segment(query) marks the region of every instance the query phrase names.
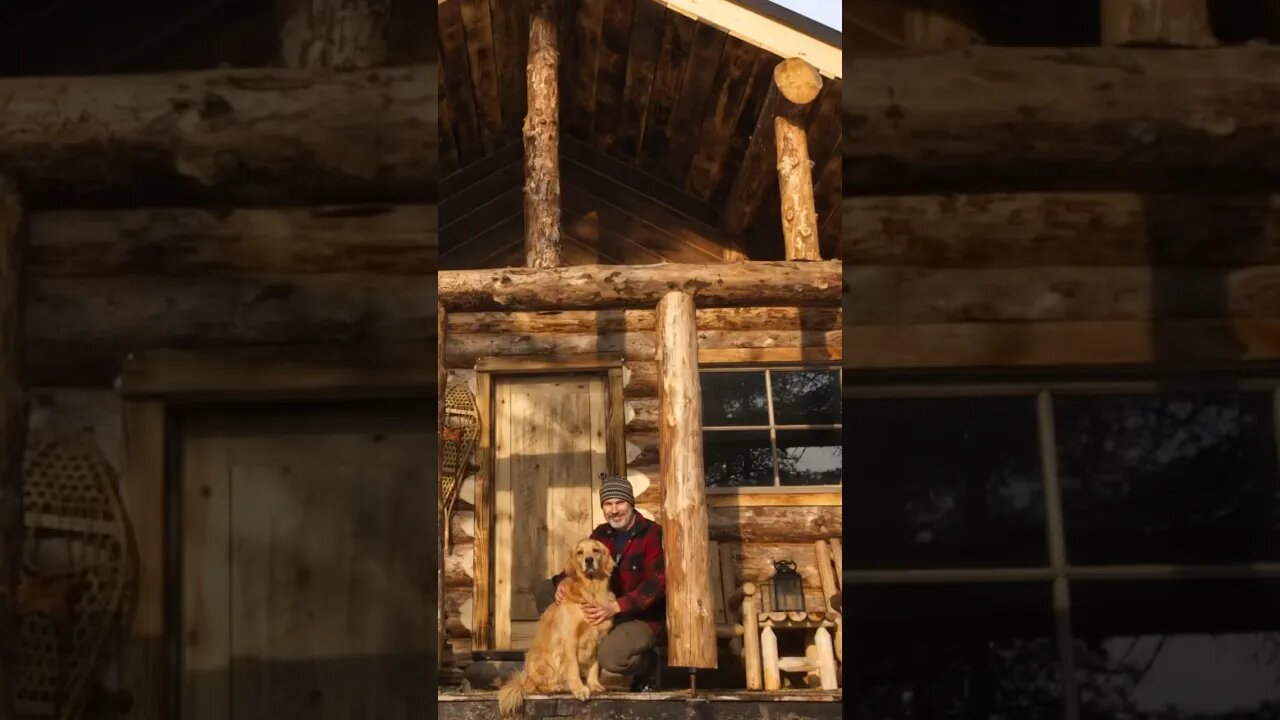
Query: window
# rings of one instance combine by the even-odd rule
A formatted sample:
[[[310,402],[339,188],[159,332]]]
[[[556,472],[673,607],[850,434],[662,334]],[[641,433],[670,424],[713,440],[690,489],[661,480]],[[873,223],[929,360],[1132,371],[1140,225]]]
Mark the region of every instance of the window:
[[[839,367],[779,367],[745,370],[741,368],[707,369],[700,372],[703,410],[705,482],[710,487],[840,486],[842,470],[841,381]]]
[[[1028,385],[1022,386],[850,388],[842,413],[854,464],[845,524],[846,590],[851,594],[847,648],[853,653],[855,715],[884,718],[1043,718],[1056,720],[1280,717],[1280,447],[1277,442],[1280,384],[1244,382],[1215,388],[1137,383]]]

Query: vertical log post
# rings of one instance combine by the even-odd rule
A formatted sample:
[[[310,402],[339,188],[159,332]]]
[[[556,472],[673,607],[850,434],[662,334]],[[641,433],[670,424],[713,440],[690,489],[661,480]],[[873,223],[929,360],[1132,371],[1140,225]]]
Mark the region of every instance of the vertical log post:
[[[786,260],[820,260],[818,228],[812,177],[813,162],[809,158],[806,131],[792,119],[784,116],[780,116],[775,119],[775,131],[777,150],[777,167],[781,205],[781,216],[785,247]]]
[[[558,155],[559,126],[558,53],[555,16],[551,0],[537,0],[531,20],[527,80],[527,115],[523,126],[525,175],[524,196],[525,222],[525,246],[528,267],[538,268],[560,267],[563,263],[561,244],[560,210],[561,198]]]
[[[825,627],[819,627],[815,632],[814,644],[817,650],[818,675],[820,680],[821,688],[825,690],[833,690],[837,688],[836,658],[830,631]]]
[[[759,690],[763,689],[761,641],[759,621],[759,604],[754,583],[743,584],[744,599],[742,604],[743,626],[744,630],[743,641],[746,686],[748,690]]]
[[[447,317],[444,305],[437,303],[437,470],[435,495],[437,519],[437,537],[444,539],[449,531],[448,520],[444,515],[439,482],[439,473],[444,461],[444,433],[447,372],[444,355],[447,339]],[[436,630],[437,676],[446,663],[448,645],[446,641],[444,602],[444,543],[442,539],[437,545],[436,591],[435,597],[437,620]]]
[[[781,158],[776,138],[776,118],[785,117],[794,125],[803,127],[803,119],[809,106],[818,96],[822,83],[821,77],[814,67],[801,58],[788,58],[775,67],[773,79],[759,114],[740,169],[726,200],[721,222],[724,229],[731,235],[739,235],[749,227],[761,202],[769,193],[772,182],[776,179]],[[807,162],[804,170],[809,180],[809,196],[812,203],[812,172]],[[806,162],[808,146],[804,146]]]
[[[28,401],[22,350],[20,343],[23,312],[22,301],[24,283],[25,229],[24,207],[16,191],[0,177],[0,720],[13,718],[14,679],[16,675],[17,629],[16,603],[23,536],[22,497],[22,456],[26,438]]]
[[[349,70],[366,69],[387,65],[389,56],[390,18],[391,0],[278,0],[277,13],[281,28],[281,59],[286,67],[331,70]]]
[[[659,431],[663,542],[666,561],[669,665],[687,668],[717,668],[715,625],[712,595],[709,584],[711,573],[708,521],[704,482],[702,422],[695,302],[689,293],[672,291],[659,300],[655,324],[657,369],[659,377]]]
[[[1210,47],[1218,44],[1212,30],[1207,0],[1100,0],[1101,37],[1103,45],[1111,46],[1134,45],[1150,45],[1188,47]]]

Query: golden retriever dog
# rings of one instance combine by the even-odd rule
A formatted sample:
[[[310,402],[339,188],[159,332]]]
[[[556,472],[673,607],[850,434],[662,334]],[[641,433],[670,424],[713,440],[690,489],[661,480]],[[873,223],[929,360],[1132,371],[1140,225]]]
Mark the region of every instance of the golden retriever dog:
[[[523,711],[524,697],[531,693],[558,693],[567,690],[580,700],[586,701],[592,692],[603,692],[599,678],[598,649],[601,641],[613,625],[610,619],[594,625],[587,621],[582,608],[583,603],[607,604],[614,599],[607,586],[615,564],[606,547],[594,539],[584,539],[575,544],[566,567],[565,593],[561,602],[553,603],[540,617],[532,644],[525,657],[524,669],[510,678],[499,690],[499,711],[502,718],[518,717]],[[582,675],[587,670],[585,685]]]

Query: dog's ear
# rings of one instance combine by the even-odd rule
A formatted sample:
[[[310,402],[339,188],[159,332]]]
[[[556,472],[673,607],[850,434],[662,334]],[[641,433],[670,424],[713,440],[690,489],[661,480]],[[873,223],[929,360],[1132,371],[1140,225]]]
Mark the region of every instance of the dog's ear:
[[[570,551],[565,568],[565,572],[568,577],[580,578],[582,574],[581,566],[576,557],[577,546],[575,545]]]
[[[613,556],[603,544],[601,544],[600,548],[603,552],[603,557],[604,557],[602,570],[606,576],[611,576],[616,566]]]

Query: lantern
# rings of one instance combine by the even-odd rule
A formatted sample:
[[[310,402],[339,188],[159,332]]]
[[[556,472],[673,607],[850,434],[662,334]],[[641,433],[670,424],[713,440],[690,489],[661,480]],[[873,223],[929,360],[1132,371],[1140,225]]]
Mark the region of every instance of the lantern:
[[[796,571],[796,564],[790,560],[774,561],[775,572],[772,582],[772,611],[805,611],[805,601],[802,576]]]

